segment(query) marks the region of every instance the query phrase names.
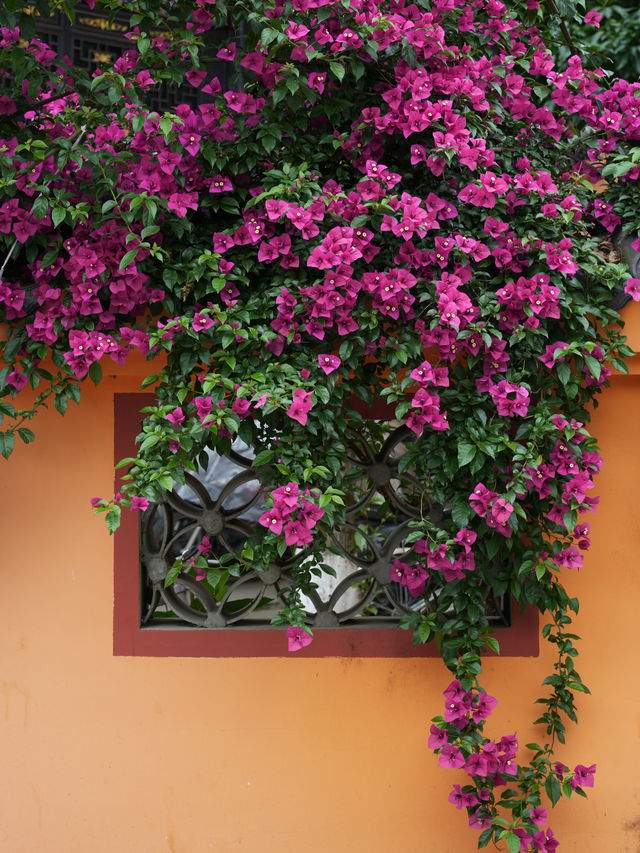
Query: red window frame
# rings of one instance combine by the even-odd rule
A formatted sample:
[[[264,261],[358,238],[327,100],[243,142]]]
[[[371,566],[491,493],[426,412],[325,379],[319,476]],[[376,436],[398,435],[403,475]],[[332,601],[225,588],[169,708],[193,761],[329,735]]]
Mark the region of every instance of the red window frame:
[[[114,538],[114,654],[119,656],[200,657],[273,657],[288,656],[283,628],[246,629],[242,628],[221,629],[140,627],[139,512],[124,511],[121,525]],[[411,632],[398,628],[350,628],[314,629],[314,642],[296,653],[296,657],[439,657],[439,652],[433,642],[414,647]],[[135,455],[135,440],[141,419],[140,409],[154,401],[153,395],[140,393],[116,393],[114,397],[114,461]],[[496,627],[495,635],[500,645],[501,656],[537,656],[539,652],[539,611],[530,607],[521,612],[514,604],[511,627]],[[116,491],[120,484],[116,478]]]

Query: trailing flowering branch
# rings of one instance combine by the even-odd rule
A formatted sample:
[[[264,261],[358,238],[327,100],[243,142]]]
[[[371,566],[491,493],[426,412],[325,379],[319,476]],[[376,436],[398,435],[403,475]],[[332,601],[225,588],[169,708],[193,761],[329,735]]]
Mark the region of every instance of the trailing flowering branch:
[[[591,490],[602,461],[587,426],[597,396],[630,355],[613,302],[623,293],[640,300],[640,284],[615,255],[616,235],[639,233],[633,187],[639,177],[640,87],[585,67],[576,53],[560,66],[543,39],[550,23],[537,2],[507,6],[498,0],[277,0],[250,3],[177,0],[169,5],[96,0],[96,7],[122,17],[131,47],[110,67],[89,73],[72,68],[34,35],[37,18],[6,2],[0,13],[0,259],[0,317],[7,333],[0,344],[0,454],[9,458],[17,436],[28,443],[34,434],[23,426],[51,396],[62,414],[86,378],[100,382],[104,360],[122,363],[135,351],[150,360],[145,386],[156,396],[146,411],[134,457],[123,460],[124,486],[115,498],[92,500],[113,532],[124,508],[144,510],[207,460],[207,451],[228,452],[237,437],[255,450],[253,469],[265,496],[260,522],[238,552],[212,557],[206,535],[167,572],[166,585],[186,574],[219,601],[244,567],[264,572],[287,551],[294,579],[276,623],[286,626],[290,650],[312,642],[313,622],[301,603],[324,572],[331,531],[345,521],[349,500],[344,464],[353,429],[381,433],[358,412],[383,398],[412,437],[401,463],[426,489],[430,511],[422,504],[389,565],[389,582],[404,586],[417,608],[402,620],[418,642],[436,641],[454,678],[429,739],[441,766],[465,770],[470,781],[455,785],[450,798],[479,832],[479,845],[503,841],[511,852],[556,849],[545,806],[592,785],[595,765],[567,768],[554,759],[567,719],[576,721],[575,692],[587,692],[575,668],[570,616],[578,607],[562,585],[590,545],[585,512],[597,509]],[[487,595],[508,596],[551,615],[543,634],[559,653],[540,720],[546,742],[519,747],[515,735],[486,736],[483,729],[496,701],[481,688],[482,655],[498,648],[486,614]],[[162,112],[147,105],[165,83],[181,84],[184,102]],[[38,0],[35,10],[46,17],[54,4]]]

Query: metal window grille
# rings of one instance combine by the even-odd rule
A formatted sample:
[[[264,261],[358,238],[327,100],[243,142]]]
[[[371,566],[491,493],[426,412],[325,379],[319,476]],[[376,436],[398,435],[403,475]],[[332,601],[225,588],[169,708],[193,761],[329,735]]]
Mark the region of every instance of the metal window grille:
[[[246,568],[221,591],[205,579],[196,581],[195,570],[182,572],[174,584],[165,589],[164,580],[176,558],[191,556],[204,535],[213,545],[208,561],[210,568],[220,568],[220,556],[239,552],[263,510],[263,492],[251,466],[252,450],[238,440],[227,457],[210,452],[208,468],[185,474],[185,485],[177,486],[164,502],[152,505],[142,514],[140,529],[141,581],[141,625],[152,627],[250,628],[266,627],[285,600],[293,560],[301,554],[289,549],[264,572]],[[323,561],[335,570],[335,577],[323,576],[303,602],[311,627],[392,627],[404,613],[433,610],[441,589],[431,580],[424,598],[414,599],[405,587],[389,579],[390,565],[409,551],[405,540],[411,530],[410,522],[429,514],[435,521],[442,510],[432,503],[427,487],[400,463],[414,435],[405,427],[395,427],[385,433],[367,426],[352,435],[351,447],[343,466],[341,488],[347,493],[347,521],[333,532]],[[510,597],[495,598],[487,588],[485,607],[489,619],[494,625],[510,625]]]
[[[80,3],[77,7],[75,20],[72,24],[62,13],[57,12],[50,18],[34,17],[35,33],[37,38],[45,42],[61,57],[68,57],[75,67],[87,70],[90,74],[99,68],[108,69],[127,50],[134,46],[125,36],[128,29],[128,16],[126,12],[118,13],[112,21],[107,15]],[[159,112],[168,110],[180,103],[189,104],[192,108],[211,99],[189,85],[179,86],[174,83],[163,82],[148,91],[146,101],[150,108]],[[227,29],[217,29],[208,34],[209,48],[207,52],[209,60],[206,67],[210,76],[218,76],[224,89],[230,87],[231,64],[214,60],[216,47],[228,34]],[[162,35],[160,30],[151,35]]]

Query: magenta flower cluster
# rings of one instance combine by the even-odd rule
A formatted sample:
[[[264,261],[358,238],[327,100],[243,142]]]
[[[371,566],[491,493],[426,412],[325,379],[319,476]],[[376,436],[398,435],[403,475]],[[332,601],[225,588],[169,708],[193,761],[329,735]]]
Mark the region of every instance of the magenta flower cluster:
[[[494,801],[496,790],[513,784],[519,772],[517,757],[518,741],[515,734],[504,736],[497,741],[481,736],[479,741],[465,738],[466,732],[475,726],[482,727],[497,705],[495,698],[477,689],[465,690],[457,678],[444,690],[445,704],[443,717],[437,717],[431,725],[428,745],[438,756],[438,766],[464,771],[472,780],[466,785],[454,784],[448,799],[458,809],[466,808],[470,827],[482,831],[491,826],[491,812],[489,803]],[[537,851],[541,853],[553,853],[559,844],[551,829],[547,827],[547,809],[537,805],[524,812],[521,825],[512,830],[519,838],[519,851]],[[574,789],[593,786],[596,764],[589,766],[579,765],[567,776],[568,768],[558,761],[550,771],[558,780],[566,782]]]
[[[311,531],[324,514],[324,510],[314,502],[307,499],[312,494],[310,490],[301,492],[299,484],[290,482],[285,485],[274,489],[269,492],[269,499],[272,504],[271,508],[264,511],[258,520],[260,524],[272,533],[278,535],[283,534],[287,546],[304,546],[309,544],[314,540]]]
[[[289,546],[301,576],[308,553],[320,554],[330,528],[350,511],[353,445],[383,428],[363,423],[359,411],[385,397],[403,427],[403,455],[371,459],[354,492],[371,476],[390,508],[392,484],[416,520],[403,555],[397,549],[388,575],[415,599],[433,591],[434,613],[415,600],[404,620],[418,635],[453,625],[447,662],[459,677],[446,690],[445,714],[430,736],[441,766],[465,770],[473,784],[454,786],[449,800],[469,812],[470,825],[500,840],[492,789],[519,784],[516,735],[489,742],[481,730],[496,701],[478,688],[465,688],[487,640],[482,597],[493,584],[555,615],[563,570],[581,567],[591,530],[580,515],[598,504],[589,494],[602,460],[584,426],[591,401],[628,354],[609,305],[616,287],[640,301],[640,281],[607,259],[612,233],[636,228],[634,192],[640,169],[630,152],[640,138],[640,83],[609,79],[575,55],[559,64],[534,23],[546,26],[541,3],[527,0],[525,18],[501,0],[343,0],[271,0],[242,6],[209,2],[160,5],[139,0],[128,48],[112,65],[84,74],[59,61],[49,46],[21,32],[10,10],[0,9],[0,76],[8,84],[0,99],[0,319],[7,324],[0,389],[12,397],[43,384],[61,412],[86,376],[99,382],[101,361],[122,364],[132,353],[156,360],[147,382],[158,398],[144,422],[128,483],[112,502],[94,499],[115,525],[122,505],[142,510],[207,448],[227,454],[237,436],[256,449],[254,468],[267,496],[253,557],[266,564]],[[538,802],[514,829],[522,850],[553,851],[557,844]],[[212,75],[200,49],[212,30],[229,24],[243,31],[215,48],[216,60],[235,72],[231,88]],[[291,604],[283,617],[290,651],[312,642],[301,606]],[[191,101],[161,112],[147,106],[161,86],[181,80]],[[553,782],[589,788],[595,767],[556,765]],[[202,580],[211,543],[204,539],[187,565]],[[2,423],[0,453],[8,456],[14,436]],[[565,667],[563,702],[577,683]],[[114,0],[90,0],[92,6],[125,9]],[[599,27],[601,14],[590,9],[583,21]],[[549,730],[560,731],[549,699]],[[2,402],[2,418],[11,419],[12,406]]]

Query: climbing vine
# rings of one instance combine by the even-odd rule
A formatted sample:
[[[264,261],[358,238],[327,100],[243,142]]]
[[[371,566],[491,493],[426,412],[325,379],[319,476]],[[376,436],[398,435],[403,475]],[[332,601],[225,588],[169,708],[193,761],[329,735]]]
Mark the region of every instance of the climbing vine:
[[[293,587],[276,623],[286,626],[291,651],[311,643],[314,629],[300,599],[324,570],[327,537],[346,512],[342,471],[351,429],[363,426],[362,406],[383,398],[414,436],[404,460],[441,512],[416,520],[388,572],[417,602],[437,588],[433,606],[402,619],[419,643],[435,639],[453,678],[428,740],[442,767],[465,770],[468,784],[455,784],[449,798],[479,832],[478,846],[503,841],[511,852],[556,849],[546,807],[593,785],[595,765],[564,766],[555,756],[568,720],[576,722],[575,693],[588,691],[574,665],[577,639],[570,626],[579,604],[565,589],[589,546],[588,513],[598,505],[591,492],[601,461],[587,425],[598,394],[631,353],[621,333],[620,294],[640,299],[640,285],[616,254],[616,235],[639,232],[633,196],[639,174],[640,84],[608,79],[599,69],[585,66],[577,52],[558,65],[544,39],[552,30],[547,5],[480,0],[276,0],[269,2],[94,0],[90,8],[126,21],[130,47],[111,65],[90,73],[76,68],[36,36],[38,21],[58,10],[73,19],[76,3],[6,0],[0,13],[0,315],[5,333],[0,346],[0,453],[8,459],[16,441],[34,440],[29,424],[43,405],[79,403],[83,381],[100,382],[105,361],[123,362],[136,351],[150,360],[144,386],[153,391],[133,458],[123,460],[125,486],[117,496],[91,501],[113,532],[124,510],[144,510],[207,459],[206,450],[228,452],[236,436],[252,446],[265,503],[257,528],[238,553],[223,555],[213,569],[206,538],[168,572],[166,583],[190,572],[218,596],[244,567],[265,571],[287,548],[295,557]],[[486,614],[486,588],[546,614],[543,635],[558,651],[538,721],[542,742],[520,745],[513,734],[489,737],[484,728],[496,701],[481,687],[482,655],[500,651]],[[181,103],[160,112],[151,105],[161,86],[180,85]],[[598,14],[572,2],[589,26]]]

